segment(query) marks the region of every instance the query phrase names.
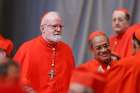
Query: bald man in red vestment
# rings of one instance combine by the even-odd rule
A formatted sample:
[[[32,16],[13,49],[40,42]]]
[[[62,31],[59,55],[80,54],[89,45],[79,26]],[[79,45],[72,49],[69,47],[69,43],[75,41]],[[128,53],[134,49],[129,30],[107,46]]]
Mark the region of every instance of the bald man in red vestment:
[[[139,28],[140,28],[140,24],[136,24],[131,26],[129,24],[130,18],[130,14],[129,14],[127,9],[123,8],[118,8],[120,9],[117,9],[113,12],[112,17],[112,25],[113,31],[116,33],[113,35],[111,35],[110,40],[110,44],[112,52],[113,52],[122,58],[124,57],[131,56],[133,52],[132,36],[134,31]]]
[[[63,28],[63,24],[62,19],[60,16],[57,12],[52,11],[47,13],[43,16],[43,17],[41,21],[40,27],[42,35],[39,36],[31,40],[26,42],[20,47],[15,56],[14,59],[16,61],[21,65],[21,82],[24,86],[25,90],[26,90],[30,93],[31,92],[36,93],[34,92],[41,93],[66,93],[68,89],[69,85],[69,83],[72,71],[74,67],[74,59],[73,54],[71,49],[68,45],[61,41],[62,34]]]
[[[140,54],[140,29],[137,29],[133,35],[133,39],[134,53],[133,51],[134,55],[133,56],[124,58],[125,59],[120,60],[120,62],[112,67],[107,74],[107,81],[106,86],[104,92],[105,93],[140,93],[140,66],[139,68],[140,64],[140,60],[139,62]]]

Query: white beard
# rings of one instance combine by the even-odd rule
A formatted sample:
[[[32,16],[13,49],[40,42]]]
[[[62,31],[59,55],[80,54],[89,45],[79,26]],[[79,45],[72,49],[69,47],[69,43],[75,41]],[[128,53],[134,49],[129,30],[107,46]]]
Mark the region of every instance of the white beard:
[[[62,37],[61,35],[50,35],[45,38],[51,41],[56,42],[57,42],[61,41]]]

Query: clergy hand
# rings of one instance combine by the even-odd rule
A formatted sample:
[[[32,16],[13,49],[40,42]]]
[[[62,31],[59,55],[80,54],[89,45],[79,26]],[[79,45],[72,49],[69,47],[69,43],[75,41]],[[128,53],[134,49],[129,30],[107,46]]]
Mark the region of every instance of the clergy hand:
[[[28,86],[23,86],[23,90],[24,88],[25,92],[30,93],[37,93],[32,87]]]

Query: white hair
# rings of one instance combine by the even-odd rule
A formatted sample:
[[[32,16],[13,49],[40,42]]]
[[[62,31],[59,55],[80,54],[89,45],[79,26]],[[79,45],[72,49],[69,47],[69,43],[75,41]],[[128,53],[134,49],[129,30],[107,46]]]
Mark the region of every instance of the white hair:
[[[41,25],[45,24],[48,20],[50,20],[56,18],[56,17],[61,19],[61,17],[59,13],[55,11],[52,11],[45,13],[43,17],[42,16]]]

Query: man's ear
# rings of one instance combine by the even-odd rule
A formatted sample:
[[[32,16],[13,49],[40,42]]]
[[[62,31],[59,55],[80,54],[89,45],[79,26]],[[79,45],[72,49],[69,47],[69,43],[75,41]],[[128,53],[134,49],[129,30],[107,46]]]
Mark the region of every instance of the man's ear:
[[[40,29],[43,34],[44,32],[44,26],[40,26]]]

